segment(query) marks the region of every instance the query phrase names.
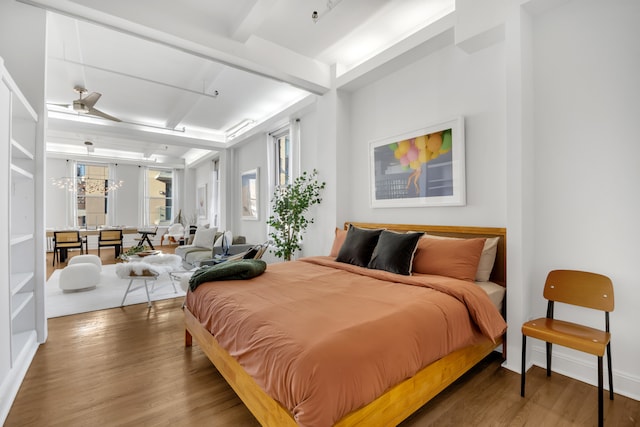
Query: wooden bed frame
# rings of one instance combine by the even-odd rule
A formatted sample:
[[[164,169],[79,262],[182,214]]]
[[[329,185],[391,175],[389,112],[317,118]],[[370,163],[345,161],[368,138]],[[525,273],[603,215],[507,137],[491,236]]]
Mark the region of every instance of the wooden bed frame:
[[[361,408],[348,414],[334,425],[342,427],[359,425],[376,426],[384,426],[397,425],[443,390],[497,348],[503,341],[502,337],[495,345],[487,339],[481,343],[455,351],[426,367],[410,378],[398,384],[373,401]],[[289,411],[264,392],[236,361],[199,322],[185,306],[185,346],[191,346],[193,337],[217,369],[245,404],[262,426],[298,426]],[[364,228],[384,228],[397,231],[422,231],[436,235],[467,238],[478,237],[500,237],[496,259],[490,280],[506,287],[506,230],[502,228],[415,225],[395,224],[358,223],[353,221],[353,225]],[[350,223],[345,223],[345,230]]]

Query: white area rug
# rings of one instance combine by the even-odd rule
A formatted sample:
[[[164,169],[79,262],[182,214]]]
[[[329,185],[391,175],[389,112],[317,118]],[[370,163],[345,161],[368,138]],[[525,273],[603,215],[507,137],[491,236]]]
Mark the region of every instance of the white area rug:
[[[100,282],[95,289],[86,291],[64,293],[58,285],[61,269],[55,270],[45,285],[46,297],[45,301],[47,318],[62,316],[110,308],[119,307],[125,292],[129,283],[129,279],[121,279],[116,276],[115,265],[103,265]],[[175,284],[175,292],[168,274],[162,274],[157,279],[154,284],[152,280],[148,282],[150,299],[154,301],[185,296],[185,292],[180,287],[179,280]],[[128,294],[125,300],[125,305],[147,303],[143,280],[134,280],[132,287],[133,291]]]

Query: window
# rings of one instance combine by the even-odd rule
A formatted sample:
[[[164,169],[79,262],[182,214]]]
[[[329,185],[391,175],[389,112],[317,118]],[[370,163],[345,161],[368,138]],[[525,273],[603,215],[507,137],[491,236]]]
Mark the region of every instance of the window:
[[[147,220],[147,224],[158,225],[169,225],[173,217],[172,212],[173,173],[169,170],[153,169],[146,170],[146,181],[147,185],[146,189],[147,207],[148,216]]]
[[[287,129],[273,136],[275,144],[275,173],[276,171],[275,182],[276,186],[291,184],[291,144],[289,130],[287,127]]]
[[[107,192],[109,173],[109,165],[84,164],[78,163],[76,166],[76,190],[77,226],[92,228],[107,225],[107,213],[108,203]]]
[[[212,189],[211,194],[212,200],[210,205],[211,207],[211,212],[210,216],[211,222],[210,226],[215,227],[219,227],[219,190],[220,192],[219,185],[220,185],[218,177],[219,177],[219,159],[214,159],[212,165],[212,171],[211,175]]]

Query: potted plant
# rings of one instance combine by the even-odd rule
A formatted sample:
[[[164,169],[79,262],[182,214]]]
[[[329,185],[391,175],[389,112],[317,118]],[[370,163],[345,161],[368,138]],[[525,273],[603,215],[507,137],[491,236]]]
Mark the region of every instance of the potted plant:
[[[315,219],[307,217],[307,212],[312,206],[321,202],[320,192],[325,188],[325,182],[317,181],[317,170],[314,169],[311,173],[303,172],[301,176],[295,179],[292,184],[277,187],[271,202],[273,206],[272,214],[266,222],[271,228],[269,235],[276,249],[274,254],[288,262],[296,251],[301,249],[300,244],[302,236],[308,225],[313,223]]]
[[[135,245],[137,246],[132,246],[119,256],[120,260],[125,261],[126,261],[132,256],[136,255],[141,252],[146,251],[150,248],[146,246],[141,246]]]

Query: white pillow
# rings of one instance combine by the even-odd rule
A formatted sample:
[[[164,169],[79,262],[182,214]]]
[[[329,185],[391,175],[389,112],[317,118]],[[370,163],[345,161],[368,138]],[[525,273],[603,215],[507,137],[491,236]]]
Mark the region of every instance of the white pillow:
[[[493,238],[486,238],[485,243],[478,266],[476,277],[476,281],[484,282],[489,281],[490,275],[494,265],[496,257],[499,237]]]
[[[233,236],[231,231],[226,231],[214,242],[213,247],[222,247],[223,235],[226,240],[226,245],[231,247],[233,239]]]
[[[198,227],[195,233],[193,241],[193,245],[196,246],[206,248],[213,248],[215,235],[217,231],[217,228],[210,228]]]

